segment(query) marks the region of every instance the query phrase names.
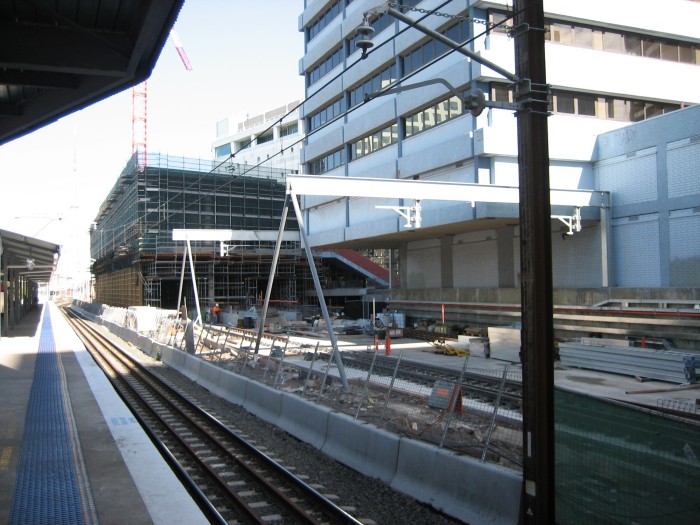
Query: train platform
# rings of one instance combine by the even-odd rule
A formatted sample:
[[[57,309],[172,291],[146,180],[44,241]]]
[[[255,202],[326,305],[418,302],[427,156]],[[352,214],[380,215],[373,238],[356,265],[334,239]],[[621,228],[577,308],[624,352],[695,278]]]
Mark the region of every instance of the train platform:
[[[0,516],[0,523],[17,524],[190,524],[207,523],[206,519],[153,445],[53,303],[47,303],[32,311],[17,325],[0,339]]]
[[[121,523],[192,524],[208,522],[154,447],[53,303],[49,303],[33,311],[0,340],[0,441],[0,524],[71,524]],[[555,372],[555,384],[595,396],[631,401],[651,407],[664,395],[691,401],[697,398],[697,390],[677,390],[667,383],[646,382],[642,385],[634,379],[589,371],[558,368]],[[465,358],[440,354],[429,342],[400,338],[392,341],[391,355],[435,366],[461,369]],[[341,336],[338,341],[341,351],[371,350],[375,340],[367,336]],[[494,371],[520,368],[516,363],[470,356],[469,367]],[[368,438],[380,441],[387,436],[378,432]],[[318,341],[310,338],[307,347],[312,349]],[[178,357],[197,358],[174,351]],[[367,425],[360,425],[356,431],[367,431]]]

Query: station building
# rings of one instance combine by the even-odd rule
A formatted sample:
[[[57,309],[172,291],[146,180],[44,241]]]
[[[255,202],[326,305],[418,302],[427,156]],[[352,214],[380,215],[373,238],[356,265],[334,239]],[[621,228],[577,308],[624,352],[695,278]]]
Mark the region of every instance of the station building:
[[[19,323],[29,312],[37,307],[39,303],[45,301],[49,294],[49,285],[56,269],[61,250],[59,245],[24,235],[0,229],[0,338]]]
[[[552,245],[555,304],[596,305],[621,298],[646,300],[667,297],[686,305],[700,298],[700,253],[699,120],[700,44],[695,21],[700,19],[700,2],[671,0],[660,17],[656,1],[574,2],[555,0],[545,3],[545,24],[546,38],[547,81],[550,87],[549,145],[551,189],[587,193],[591,200],[578,208],[552,199]],[[298,22],[305,39],[305,53],[299,67],[306,80],[306,98],[300,110],[308,134],[301,154],[302,174],[320,177],[471,183],[478,186],[518,188],[517,120],[514,111],[487,107],[478,117],[463,108],[458,94],[482,90],[490,102],[514,103],[512,82],[475,60],[471,60],[387,14],[371,17],[373,46],[364,58],[356,45],[365,10],[381,2],[307,1]],[[391,248],[401,284],[392,291],[390,304],[416,316],[439,312],[441,303],[520,303],[520,242],[518,204],[511,202],[421,200],[421,228],[407,227],[396,210],[414,206],[415,202],[385,194],[368,197],[303,195],[302,206],[310,243],[316,247]],[[404,0],[399,9],[421,25],[441,33],[506,70],[515,72],[511,7],[501,1],[455,0],[449,2]]]

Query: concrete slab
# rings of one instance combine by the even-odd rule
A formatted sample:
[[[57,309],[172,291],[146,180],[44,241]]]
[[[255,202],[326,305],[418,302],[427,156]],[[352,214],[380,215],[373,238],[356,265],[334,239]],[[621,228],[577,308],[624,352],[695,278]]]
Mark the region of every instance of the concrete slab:
[[[318,449],[322,448],[326,440],[329,416],[333,409],[308,401],[295,395],[285,393],[282,397],[280,416],[276,423],[277,426],[292,435]]]
[[[506,361],[513,363],[520,363],[521,332],[519,328],[496,327],[488,327],[488,335],[490,346],[490,354],[492,359],[496,359]]]
[[[400,438],[396,435],[369,424],[363,423],[345,414],[335,412],[329,414],[326,440],[321,450],[328,455],[337,459],[346,465],[366,475],[380,480],[388,484],[394,478],[399,450],[399,444]]]
[[[522,483],[522,477],[514,472],[486,463],[482,463],[473,458],[459,455],[420,441],[402,438],[400,444],[396,475],[390,483],[391,487],[460,519],[466,523],[477,523],[481,525],[511,525],[518,522],[520,507],[520,494]]]

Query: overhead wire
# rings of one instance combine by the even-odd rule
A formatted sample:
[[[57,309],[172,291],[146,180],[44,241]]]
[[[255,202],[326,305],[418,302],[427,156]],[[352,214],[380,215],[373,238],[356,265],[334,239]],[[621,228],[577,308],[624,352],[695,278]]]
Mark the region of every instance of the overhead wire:
[[[287,117],[292,114],[304,104],[329,85],[346,73],[361,61],[355,61],[342,71],[333,77],[324,84],[311,95],[306,98],[264,130],[258,133],[258,136],[263,135],[274,128],[278,124],[282,122]],[[411,27],[407,26],[401,30],[397,34],[378,45],[375,50],[379,49],[393,40]],[[234,158],[237,152],[232,152],[229,157],[210,170],[210,174],[227,162]],[[439,6],[419,19],[421,21],[446,5],[453,0],[447,0]],[[240,148],[243,150],[252,144],[253,139],[251,139]]]
[[[283,122],[284,119],[300,108],[303,104],[311,99],[329,85],[359,63],[361,62],[358,60],[330,79],[312,94],[303,100],[297,105],[275,121],[265,129],[255,136],[263,135],[271,130],[277,125]],[[203,197],[211,194],[226,188],[230,185],[232,181],[260,167],[269,160],[276,157],[277,153],[276,154],[254,165],[223,183],[200,197],[184,206],[183,213],[190,206],[200,203]],[[308,133],[296,141],[290,144],[285,148],[281,149],[280,154],[290,148],[302,142],[309,136],[324,129],[329,125],[350,113],[363,104],[363,102],[324,124],[312,132]],[[203,174],[194,181],[183,188],[182,192],[167,199],[164,203],[167,204],[187,190],[193,188],[200,183],[204,176],[207,176]],[[374,48],[375,51],[392,41],[411,27],[407,26],[394,35]],[[236,152],[232,152],[227,159],[223,160],[207,173],[212,174],[227,162],[231,162],[235,157]],[[436,11],[448,4],[453,0],[447,0],[431,11]],[[242,146],[241,150],[245,149],[252,144],[253,140],[252,138]],[[431,13],[427,13],[418,19],[418,23],[431,15]],[[161,220],[149,226],[156,227],[162,224],[166,220]]]
[[[310,136],[321,131],[365,105],[368,101],[362,101],[321,125],[262,161],[229,178],[223,183],[204,193],[198,198],[189,203],[184,204],[182,212],[186,212],[189,207],[200,203],[203,197],[212,195],[230,186],[233,181],[260,167],[278,155],[301,143]],[[320,92],[326,87],[346,73],[353,67],[363,61],[358,60],[330,79],[318,89],[262,131],[255,136],[264,135]],[[377,94],[387,91],[397,86],[453,53],[455,49],[451,49],[406,75],[398,79],[379,90]],[[224,164],[233,160],[237,152],[233,152],[228,158],[220,162],[206,174],[201,174],[195,181],[184,187],[182,191],[162,202],[158,208],[162,207],[181,195],[187,190],[193,188],[201,182],[205,176],[214,173]],[[491,26],[487,22],[485,30],[459,44],[462,47],[480,38],[494,29],[503,26],[517,14],[515,13],[500,22]],[[407,25],[390,38],[374,47],[368,54],[375,52],[392,41],[412,27]],[[417,24],[452,1],[447,0],[417,20]],[[157,227],[167,221],[167,217],[149,225],[149,228]],[[252,138],[240,150],[244,149],[253,143]]]

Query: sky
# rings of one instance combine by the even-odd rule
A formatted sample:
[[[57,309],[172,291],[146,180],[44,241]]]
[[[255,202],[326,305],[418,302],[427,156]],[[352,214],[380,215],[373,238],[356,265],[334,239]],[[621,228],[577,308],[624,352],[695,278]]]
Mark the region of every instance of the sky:
[[[304,98],[303,77],[299,75],[299,61],[303,55],[303,33],[298,31],[298,19],[303,9],[303,0],[267,0],[260,2],[245,0],[186,0],[175,27],[193,69],[187,72],[179,57],[172,40],[168,39],[148,82],[147,119],[148,151],[193,158],[212,159],[211,144],[216,138],[216,122],[230,118],[230,130],[238,121]],[[87,232],[104,200],[131,156],[132,142],[132,89],[127,90],[61,119],[37,131],[0,146],[0,176],[3,200],[0,210],[0,229],[6,230],[62,245],[59,273],[86,272],[89,266],[89,239]]]

